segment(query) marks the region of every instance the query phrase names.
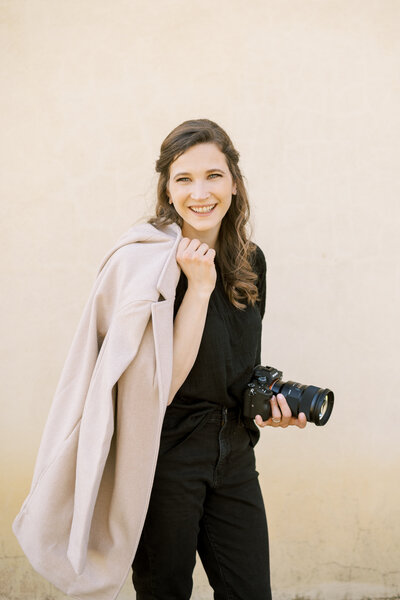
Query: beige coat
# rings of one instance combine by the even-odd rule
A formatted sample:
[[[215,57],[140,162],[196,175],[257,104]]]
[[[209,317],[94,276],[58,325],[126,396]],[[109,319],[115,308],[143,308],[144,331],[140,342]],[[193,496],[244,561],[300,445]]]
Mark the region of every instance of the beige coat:
[[[160,230],[146,223],[132,226],[103,260],[62,371],[44,431],[35,467],[31,490],[13,524],[13,530],[34,569],[68,595],[81,599],[112,600],[116,597],[127,576],[136,552],[148,506],[158,454],[160,435],[172,377],[173,311],[175,292],[180,273],[176,258],[177,246],[183,234],[177,225],[170,225]]]

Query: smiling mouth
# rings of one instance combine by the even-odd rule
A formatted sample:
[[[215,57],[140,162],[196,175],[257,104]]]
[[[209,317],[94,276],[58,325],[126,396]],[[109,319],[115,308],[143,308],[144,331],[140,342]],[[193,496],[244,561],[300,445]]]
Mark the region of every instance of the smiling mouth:
[[[211,204],[213,205],[201,206],[191,206],[189,207],[191,211],[197,214],[208,214],[213,211],[214,207],[215,209],[216,204]]]

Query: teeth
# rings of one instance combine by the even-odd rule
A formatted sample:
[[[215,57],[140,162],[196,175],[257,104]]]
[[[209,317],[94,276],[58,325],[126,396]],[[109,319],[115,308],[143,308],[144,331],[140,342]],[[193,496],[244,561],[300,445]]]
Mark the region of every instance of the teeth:
[[[214,203],[214,205],[206,207],[189,207],[195,212],[200,213],[204,213],[211,212],[211,210],[216,206]]]

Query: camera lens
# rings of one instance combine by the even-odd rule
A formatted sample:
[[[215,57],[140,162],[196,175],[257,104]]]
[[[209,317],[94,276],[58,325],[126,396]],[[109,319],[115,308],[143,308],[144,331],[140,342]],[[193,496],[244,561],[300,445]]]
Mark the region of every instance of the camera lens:
[[[328,399],[327,395],[326,395],[321,406],[319,414],[319,420],[323,420],[322,419],[325,414],[328,407]]]
[[[333,392],[327,389],[323,390],[321,388],[317,388],[313,386],[307,386],[305,393],[307,397],[313,396],[310,405],[310,420],[317,425],[325,425],[329,418],[332,411],[334,399]]]
[[[325,425],[330,417],[333,408],[334,400],[334,395],[332,391],[328,389],[322,389],[315,386],[301,384],[297,382],[289,381],[276,380],[273,384],[271,388],[274,394],[282,393],[285,397],[291,410],[293,416],[297,417],[300,412],[305,413],[308,422],[312,422],[318,426]]]

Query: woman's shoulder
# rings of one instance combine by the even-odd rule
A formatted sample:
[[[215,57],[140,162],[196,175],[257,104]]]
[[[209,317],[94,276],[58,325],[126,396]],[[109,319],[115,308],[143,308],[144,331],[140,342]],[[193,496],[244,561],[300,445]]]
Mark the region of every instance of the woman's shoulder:
[[[255,242],[251,242],[251,251],[252,249],[251,260],[252,266],[257,274],[260,276],[264,275],[267,269],[267,265],[265,255],[263,251],[260,246],[258,246]]]
[[[256,284],[258,289],[258,294],[259,294],[257,302],[260,312],[261,318],[263,318],[265,312],[266,296],[266,272],[267,268],[266,261],[264,253],[260,247],[253,242],[252,267],[257,276],[257,280]]]
[[[113,265],[127,262],[136,268],[141,259],[148,259],[155,255],[161,255],[168,254],[180,233],[179,227],[175,224],[171,224],[164,227],[157,227],[147,222],[134,224],[120,236],[107,252],[101,261],[99,271],[101,271],[106,264]],[[132,262],[134,258],[136,262]]]

